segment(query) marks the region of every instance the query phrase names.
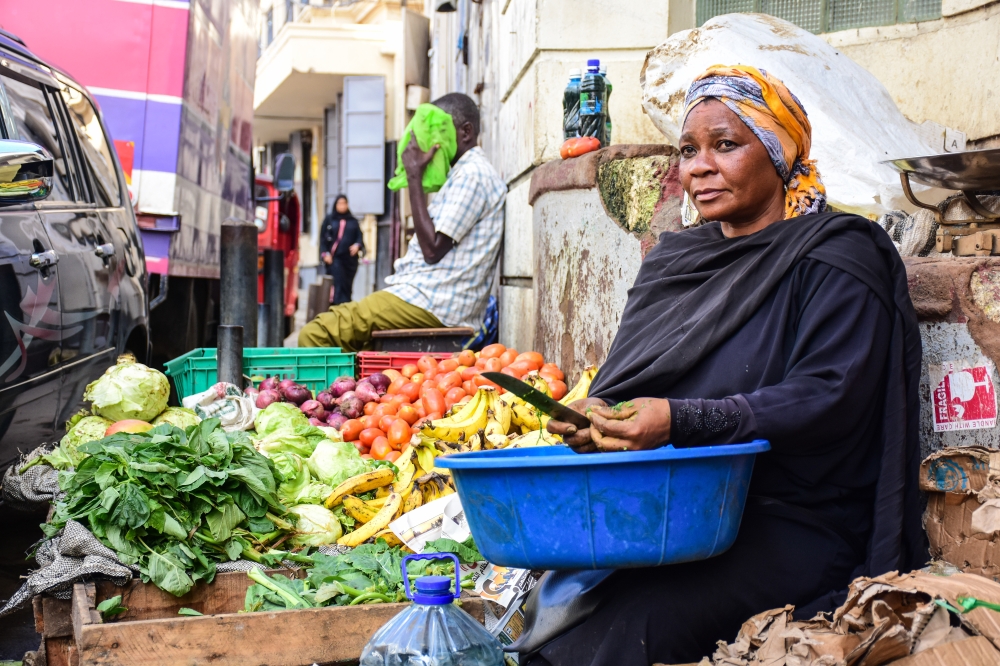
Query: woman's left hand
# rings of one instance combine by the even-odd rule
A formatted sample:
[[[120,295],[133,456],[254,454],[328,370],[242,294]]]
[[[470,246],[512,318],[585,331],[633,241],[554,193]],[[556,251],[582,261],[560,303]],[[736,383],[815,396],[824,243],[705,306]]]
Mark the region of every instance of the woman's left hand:
[[[360,250],[360,244],[354,244],[349,247],[350,256],[357,256]]]
[[[647,450],[660,447],[669,441],[671,432],[671,415],[669,401],[665,399],[639,398],[612,407],[600,406],[588,408],[588,415],[592,423],[591,438],[598,450],[606,452]]]

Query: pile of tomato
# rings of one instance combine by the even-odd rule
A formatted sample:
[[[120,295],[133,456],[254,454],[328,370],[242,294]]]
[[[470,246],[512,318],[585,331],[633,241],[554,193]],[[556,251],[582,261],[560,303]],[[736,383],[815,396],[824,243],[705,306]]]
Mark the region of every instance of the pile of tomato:
[[[539,352],[520,353],[501,344],[485,346],[481,352],[463,351],[448,359],[440,360],[428,355],[420,358],[416,363],[381,371],[390,379],[390,385],[380,401],[365,404],[363,417],[346,421],[341,428],[342,437],[356,446],[363,457],[394,462],[409,445],[424,423],[441,418],[454,406],[466,402],[483,386],[501,389],[481,375],[484,371],[500,372],[519,378],[536,370],[549,386],[555,399],[561,399],[567,392],[564,373],[555,364],[547,363]]]

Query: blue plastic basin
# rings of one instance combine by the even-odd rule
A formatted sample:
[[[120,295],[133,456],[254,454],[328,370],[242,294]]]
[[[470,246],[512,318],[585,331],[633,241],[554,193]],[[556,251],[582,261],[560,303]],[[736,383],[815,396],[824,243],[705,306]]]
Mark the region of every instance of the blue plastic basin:
[[[599,569],[654,566],[705,559],[726,551],[736,538],[744,507],[755,455],[770,449],[768,441],[758,440],[752,443],[680,449],[666,447],[650,451],[590,454],[577,454],[563,445],[473,452],[437,458],[436,465],[451,470],[470,528],[479,549],[490,562],[503,566],[537,569]]]

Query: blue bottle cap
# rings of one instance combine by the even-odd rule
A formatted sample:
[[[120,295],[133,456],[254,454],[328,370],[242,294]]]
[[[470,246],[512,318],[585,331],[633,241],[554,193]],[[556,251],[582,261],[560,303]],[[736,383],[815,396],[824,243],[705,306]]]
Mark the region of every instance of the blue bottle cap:
[[[429,605],[440,605],[449,604],[456,598],[450,589],[453,578],[448,576],[424,576],[417,579],[414,584],[415,590],[412,598],[415,603]]]
[[[588,68],[595,67],[599,68],[600,66],[600,60],[598,59],[588,59],[587,64]]]

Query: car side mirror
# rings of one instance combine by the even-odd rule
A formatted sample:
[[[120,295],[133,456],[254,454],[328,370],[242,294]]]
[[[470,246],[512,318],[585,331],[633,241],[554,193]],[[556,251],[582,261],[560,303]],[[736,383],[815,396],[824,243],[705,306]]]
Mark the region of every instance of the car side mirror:
[[[27,203],[44,199],[50,194],[52,186],[53,166],[53,159],[44,148],[35,144],[12,140],[0,140],[0,206]]]

